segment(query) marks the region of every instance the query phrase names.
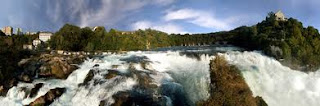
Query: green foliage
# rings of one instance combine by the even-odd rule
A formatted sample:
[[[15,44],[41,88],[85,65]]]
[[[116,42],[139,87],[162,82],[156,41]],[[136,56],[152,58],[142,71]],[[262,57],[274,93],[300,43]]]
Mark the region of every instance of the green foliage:
[[[277,59],[283,59],[289,63],[297,64],[302,66],[306,66],[308,70],[320,65],[320,35],[318,30],[313,27],[304,28],[301,22],[295,19],[291,18],[286,21],[277,21],[274,13],[270,12],[265,20],[253,26],[243,26],[227,32],[220,32],[204,34],[173,34],[169,35],[159,31],[148,29],[129,32],[118,31],[112,28],[108,33],[104,27],[97,27],[94,32],[89,28],[79,28],[79,27],[67,24],[58,31],[52,38],[49,44],[53,49],[57,49],[73,51],[105,51],[140,50],[144,50],[161,47],[174,46],[210,45],[222,41],[226,41],[234,45],[250,50],[261,50],[268,55],[276,58]]]
[[[26,51],[22,49],[22,45],[25,44],[31,44],[33,40],[37,38],[37,35],[16,35],[12,36],[1,36],[0,39],[0,61],[3,61],[1,62],[0,63],[0,85],[3,85],[4,83],[4,87],[7,87],[8,86],[6,81],[9,81],[18,76],[14,76],[21,72],[18,66],[18,62],[22,59],[27,57],[31,55],[31,53],[30,51]]]
[[[56,49],[65,49],[73,51],[78,51],[84,48],[86,44],[84,43],[85,41],[83,40],[87,40],[87,35],[85,34],[90,33],[85,29],[82,31],[80,27],[74,26],[75,25],[66,24],[57,32],[55,34],[52,38],[50,42],[49,40],[51,46]]]
[[[5,33],[3,33],[0,29],[0,36],[6,36]]]
[[[128,50],[145,50],[149,48],[153,48],[170,46],[171,42],[167,34],[162,32],[149,29],[145,30],[141,30],[133,32],[125,32],[119,31],[112,29],[107,33],[104,27],[99,27],[92,31],[91,28],[84,28],[82,29],[76,26],[67,24],[58,31],[58,32],[54,34],[49,42],[50,46],[54,49],[73,51],[107,51],[111,50],[115,51]]]
[[[278,59],[283,59],[289,63],[307,67],[303,70],[315,70],[319,68],[320,62],[320,53],[319,49],[320,45],[320,35],[317,29],[310,27],[304,28],[301,22],[295,19],[291,18],[286,21],[277,21],[275,17],[274,13],[269,13],[268,17],[263,21],[254,26],[250,27],[240,27],[233,30],[229,32],[235,37],[231,40],[233,44],[251,50],[263,50],[267,55],[272,56]],[[281,49],[280,53],[278,55],[276,47]],[[273,48],[269,47],[273,46]]]

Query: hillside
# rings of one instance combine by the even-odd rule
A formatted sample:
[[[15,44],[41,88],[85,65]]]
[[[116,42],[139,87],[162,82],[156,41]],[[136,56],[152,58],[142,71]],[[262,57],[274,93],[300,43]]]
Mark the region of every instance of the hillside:
[[[252,26],[242,26],[230,31],[226,31],[203,34],[172,34],[170,35],[166,33],[150,29],[129,32],[119,31],[112,29],[107,32],[104,27],[100,27],[93,31],[88,28],[82,28],[72,25],[67,24],[58,31],[53,37],[50,42],[50,45],[53,49],[73,51],[110,51],[147,50],[155,48],[173,46],[184,46],[207,45],[215,44],[219,42],[227,42],[230,44],[250,50],[261,50],[267,55],[282,61],[282,63],[295,69],[306,71],[314,71],[318,69],[320,65],[320,35],[317,29],[313,27],[304,27],[303,24],[296,19],[290,18],[287,20],[277,20],[275,14],[270,12],[264,21]]]
[[[237,28],[227,33],[228,33],[234,36],[232,40],[231,40],[234,45],[245,48],[249,50],[262,50],[266,54],[275,58],[282,61],[282,63],[292,68],[301,70],[306,71],[314,71],[319,69],[320,55],[320,35],[317,29],[313,27],[309,26],[310,27],[304,28],[302,23],[297,20],[293,18],[290,18],[286,21],[277,21],[273,13],[269,13],[269,16],[263,21],[254,26],[248,27],[245,26]]]

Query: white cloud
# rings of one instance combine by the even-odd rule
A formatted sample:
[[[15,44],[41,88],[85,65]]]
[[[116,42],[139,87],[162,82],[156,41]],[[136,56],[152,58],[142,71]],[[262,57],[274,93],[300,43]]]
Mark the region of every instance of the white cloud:
[[[177,20],[187,19],[199,17],[197,16],[202,15],[198,13],[200,12],[197,12],[191,9],[179,9],[181,10],[172,11],[168,11],[168,12],[164,18],[166,21]]]
[[[113,26],[120,22],[120,21],[125,19],[127,17],[146,6],[146,5],[163,6],[169,5],[175,2],[175,0],[93,0],[95,1],[87,0],[54,0],[51,0],[47,1],[43,1],[46,5],[46,13],[52,22],[52,23],[59,24],[63,24],[67,22],[69,22],[82,26],[89,26],[100,25]]]
[[[151,26],[151,22],[147,21],[139,21],[137,22],[132,25],[132,29],[135,30],[142,29],[146,29],[151,28],[152,24]]]
[[[127,16],[126,12],[133,11],[142,8],[147,3],[139,0],[129,0],[131,1],[125,0],[103,0],[102,3],[102,8],[95,11],[87,11],[82,14],[81,15],[81,26],[87,26],[92,25],[103,24],[112,25],[116,23],[122,19]]]
[[[132,29],[134,30],[143,29],[147,29],[149,28],[161,31],[168,33],[179,33],[183,34],[188,33],[180,26],[176,25],[172,23],[167,23],[161,24],[157,23],[153,23],[149,21],[139,21],[137,22],[132,25]]]
[[[176,1],[174,0],[153,0],[155,4],[161,5],[165,6],[163,5],[168,5],[174,3]]]
[[[215,29],[220,30],[228,30],[231,28],[229,24],[230,20],[226,19],[222,20],[221,19],[217,19],[214,15],[208,12],[199,10],[189,9],[179,9],[181,10],[172,11],[166,12],[168,13],[164,16],[164,20],[167,21],[181,20],[185,20],[185,21],[202,27]]]

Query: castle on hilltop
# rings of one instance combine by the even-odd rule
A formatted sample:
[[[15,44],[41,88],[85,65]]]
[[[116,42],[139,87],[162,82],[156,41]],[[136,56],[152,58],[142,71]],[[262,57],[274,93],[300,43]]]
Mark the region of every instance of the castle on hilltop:
[[[280,11],[279,11],[275,13],[276,19],[278,21],[287,21],[287,19],[284,14],[285,13],[283,13]]]

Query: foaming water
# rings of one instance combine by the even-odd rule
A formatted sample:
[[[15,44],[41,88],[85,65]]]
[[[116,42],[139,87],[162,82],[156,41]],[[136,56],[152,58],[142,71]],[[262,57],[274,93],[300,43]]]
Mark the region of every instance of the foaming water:
[[[79,65],[79,69],[75,70],[66,80],[52,79],[39,79],[35,80],[31,83],[20,83],[9,90],[6,97],[0,97],[0,104],[6,106],[20,106],[29,104],[38,98],[46,94],[49,90],[57,88],[66,88],[65,92],[50,105],[55,106],[98,106],[102,100],[107,106],[115,103],[114,95],[120,92],[133,91],[140,85],[140,78],[147,75],[151,82],[150,83],[156,85],[159,89],[155,94],[164,98],[164,105],[170,106],[182,103],[179,102],[186,102],[187,105],[194,105],[197,101],[206,99],[210,96],[208,92],[210,82],[209,63],[214,57],[203,52],[210,51],[206,49],[203,50],[191,49],[191,53],[186,50],[182,51],[158,51],[130,52],[123,54],[110,54],[89,59]],[[224,55],[229,63],[237,66],[241,71],[244,78],[255,96],[260,96],[271,106],[318,106],[320,103],[320,71],[312,73],[305,73],[291,69],[282,65],[277,61],[273,59],[256,52],[227,52],[220,55]],[[43,85],[34,97],[28,97],[30,89],[34,88],[38,83],[43,83]],[[104,78],[111,70],[119,72],[124,75],[118,75],[109,79]],[[95,73],[91,81],[85,82],[86,77],[91,72]],[[228,51],[233,48],[215,47],[214,50]],[[138,71],[134,73],[139,75],[131,75],[133,70]]]
[[[44,79],[38,79],[30,83],[20,83],[15,87],[11,88],[8,92],[6,97],[0,97],[0,102],[2,105],[15,106],[27,105],[44,95],[51,89],[60,88],[66,88],[65,92],[50,105],[55,106],[68,106],[72,105],[77,106],[98,106],[102,100],[106,102],[106,105],[110,105],[114,103],[113,95],[121,91],[131,91],[135,86],[139,86],[138,77],[119,76],[109,79],[105,79],[104,76],[109,73],[109,70],[115,70],[121,73],[126,74],[130,73],[130,69],[133,68],[138,71],[150,74],[151,82],[161,88],[162,94],[166,101],[165,105],[173,105],[173,102],[181,97],[185,97],[187,101],[183,101],[190,105],[194,105],[196,101],[207,99],[209,96],[208,90],[209,80],[209,62],[212,57],[207,55],[200,55],[195,59],[182,54],[178,51],[172,52],[154,52],[129,52],[125,54],[113,54],[102,56],[98,58],[89,59],[79,65],[79,69],[75,70],[66,80],[52,79],[48,80]],[[43,85],[34,97],[28,97],[27,89],[31,89],[35,87],[35,85],[43,82]],[[93,71],[94,75],[93,79],[84,85],[81,85],[90,71]],[[143,68],[142,63],[146,63]]]
[[[208,69],[209,71],[209,64],[211,57],[207,55],[201,55],[199,60],[191,58],[189,58],[185,55],[181,56],[176,52],[169,52],[171,53],[158,55],[159,54],[146,54],[146,55],[151,61],[155,61],[150,65],[155,69],[161,72],[166,72],[170,74],[173,79],[183,86],[183,87],[192,103],[194,103],[197,101],[206,99],[209,97],[208,88],[209,88],[208,84],[210,83],[209,79],[210,75]]]
[[[242,72],[244,78],[255,96],[261,96],[266,101],[269,106],[320,106],[320,71],[315,72],[311,73],[306,73],[294,70],[284,66],[276,60],[263,55],[257,52],[231,52],[226,54],[223,54],[229,62],[229,63],[237,66]]]

